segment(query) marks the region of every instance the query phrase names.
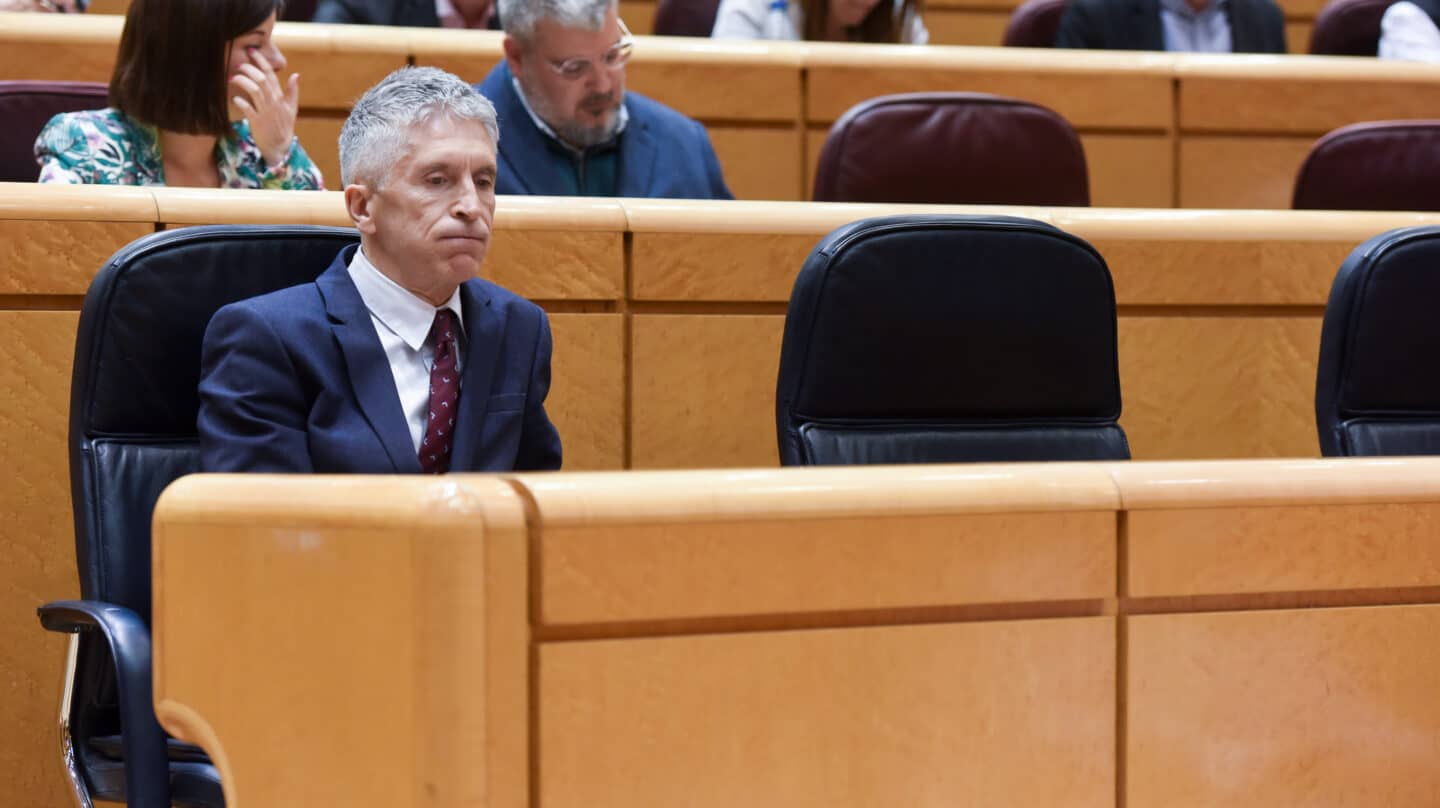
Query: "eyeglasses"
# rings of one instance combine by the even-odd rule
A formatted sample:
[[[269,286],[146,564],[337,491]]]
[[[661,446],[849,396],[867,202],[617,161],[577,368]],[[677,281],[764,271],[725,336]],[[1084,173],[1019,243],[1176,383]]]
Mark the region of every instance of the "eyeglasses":
[[[599,58],[601,69],[613,71],[623,67],[631,57],[634,47],[634,38],[622,20],[616,19],[621,32],[620,39]],[[552,61],[547,63],[561,77],[570,81],[575,81],[587,76],[594,62],[591,58],[577,57],[558,62]]]

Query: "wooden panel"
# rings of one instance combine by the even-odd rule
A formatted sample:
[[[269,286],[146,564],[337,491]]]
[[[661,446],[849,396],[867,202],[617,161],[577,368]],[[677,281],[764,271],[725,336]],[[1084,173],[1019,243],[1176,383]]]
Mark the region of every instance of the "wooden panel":
[[[1114,278],[1117,300],[1121,305],[1325,305],[1335,271],[1356,244],[1346,241],[1219,241],[1091,239],[1091,243],[1104,256]]]
[[[497,283],[526,297],[539,300],[579,299],[588,300],[616,300],[624,295],[623,233],[606,232],[551,230],[528,230],[502,226],[497,223],[492,248],[486,259],[483,274]]]
[[[1309,52],[1310,40],[1314,25],[1312,21],[1298,21],[1287,19],[1285,26],[1288,52],[1292,54],[1305,54]]]
[[[1136,459],[1193,458],[1300,457],[1319,455],[1313,417],[1313,400],[1320,325],[1319,314],[1310,317],[1121,317],[1119,324],[1120,371],[1125,410],[1121,420]]]
[[[653,0],[622,0],[619,4],[619,15],[625,22],[628,29],[637,36],[649,35],[653,33],[653,27],[656,5]]]
[[[414,65],[437,67],[452,72],[469,82],[479,83],[503,58],[503,33],[499,32],[450,29],[426,29],[412,28],[405,31]]]
[[[924,21],[930,35],[929,45],[999,46],[1003,43],[1005,31],[1011,12],[1003,10],[952,10],[929,7],[924,16]]]
[[[1215,208],[1290,209],[1295,182],[1300,167],[1315,138],[1220,136],[1216,137],[1185,136],[1180,144],[1180,206],[1187,208]]]
[[[323,111],[303,109],[296,123],[295,133],[306,152],[322,173],[325,188],[337,191],[343,191],[338,148],[338,138],[344,122],[344,116]]]
[[[156,712],[168,732],[207,748],[225,778],[228,805],[335,804],[362,806],[490,805],[518,808],[528,805],[526,580],[524,509],[514,489],[494,478],[300,477],[235,475],[188,478],[169,488],[156,510],[154,644]]]
[[[816,177],[820,156],[829,133],[829,127],[816,128],[812,126],[805,132],[805,173],[804,186],[806,192],[803,198],[807,200],[813,199]]]
[[[1440,606],[1420,606],[1133,617],[1128,619],[1128,670],[1126,762],[1127,806],[1326,806],[1430,805],[1440,796],[1440,700],[1434,699],[1434,683],[1440,670],[1434,638],[1440,635]]]
[[[773,233],[727,234],[707,233],[662,233],[644,232],[633,235],[631,256],[633,269],[632,294],[636,300],[704,301],[787,301],[795,278],[806,257],[819,241],[820,236]]]
[[[727,185],[737,199],[758,200],[795,200],[808,198],[808,186],[803,185],[801,166],[802,134],[795,128],[776,129],[711,125],[708,130],[711,141],[719,158]]]
[[[1171,138],[1167,135],[1139,136],[1081,133],[1089,173],[1091,204],[1098,207],[1171,207],[1174,201],[1174,152]]]
[[[616,469],[624,466],[625,413],[624,330],[623,316],[618,314],[557,314],[549,314],[554,342],[552,361],[552,388],[547,404],[547,411],[561,436],[564,468],[570,470]]]
[[[541,588],[540,621],[547,625],[788,614],[1105,598],[1115,593],[1115,515],[1111,512],[1080,512],[963,514],[934,516],[899,513],[868,518],[715,520],[703,518],[677,523],[541,528],[539,535]]]
[[[1312,505],[1146,510],[1129,513],[1129,594],[1138,597],[1440,586],[1440,504],[1422,503],[1357,505],[1332,505],[1319,502]]]
[[[799,123],[802,107],[799,63],[778,58],[746,58],[743,52],[727,54],[728,58],[701,60],[679,50],[709,41],[678,39],[645,40],[637,44],[635,57],[626,68],[627,88],[659,100],[681,113],[698,119],[762,121],[790,124]]]
[[[892,806],[896,805],[1111,806],[1114,800],[1114,626],[1112,617],[777,633],[541,645],[539,666],[540,738],[539,804],[588,806],[679,805]]]
[[[300,95],[302,108],[348,111],[353,102],[366,90],[392,71],[407,64],[409,59],[407,29],[381,26],[350,26],[281,22],[276,25],[274,36],[275,42],[287,59],[287,73],[300,73]]]
[[[6,695],[0,701],[0,772],[0,804],[57,807],[72,804],[59,760],[56,724],[66,641],[64,636],[43,631],[34,616],[36,607],[48,601],[79,597],[71,518],[66,440],[69,385],[77,316],[74,312],[8,311],[0,313],[0,454],[0,464],[10,471],[0,490],[0,610],[7,617],[0,622],[0,677]]]
[[[1361,121],[1433,117],[1440,104],[1440,69],[1431,66],[1405,65],[1403,73],[1394,69],[1399,65],[1376,63],[1372,66],[1355,59],[1310,57],[1286,63],[1280,70],[1246,71],[1247,65],[1275,65],[1274,57],[1229,57],[1235,60],[1211,70],[1212,60],[1194,60],[1202,67],[1181,73],[1179,88],[1179,126],[1183,130],[1304,134],[1313,137],[1344,125]]]
[[[68,15],[63,19],[47,14],[9,13],[0,15],[0,76],[7,80],[83,81],[108,83],[114,68],[116,50],[123,23],[123,17],[108,15]]]
[[[0,276],[0,294],[53,295],[84,295],[92,278],[113,253],[130,242],[154,232],[154,224],[131,222],[112,222],[0,220],[0,262],[6,269]]]
[[[690,468],[776,465],[778,457],[774,417],[774,397],[783,316],[701,315],[635,315],[632,324],[632,468]]]

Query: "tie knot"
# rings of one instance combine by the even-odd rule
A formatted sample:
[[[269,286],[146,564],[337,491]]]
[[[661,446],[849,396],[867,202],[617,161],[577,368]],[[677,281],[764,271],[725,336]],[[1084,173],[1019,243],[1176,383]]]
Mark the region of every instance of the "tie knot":
[[[452,343],[456,341],[457,319],[453,311],[447,308],[443,308],[436,311],[430,332],[430,337],[432,344],[437,345],[444,343]]]

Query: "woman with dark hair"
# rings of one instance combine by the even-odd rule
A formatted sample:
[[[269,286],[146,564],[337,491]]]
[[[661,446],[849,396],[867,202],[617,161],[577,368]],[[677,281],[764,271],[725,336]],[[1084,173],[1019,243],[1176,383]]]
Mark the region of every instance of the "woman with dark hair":
[[[109,88],[110,108],[56,115],[45,127],[34,145],[42,182],[287,189],[322,189],[321,174],[293,136],[299,96],[299,74],[292,74],[283,88],[278,75],[287,63],[271,38],[281,0],[133,0],[128,11]]]
[[[923,0],[720,0],[711,37],[739,39],[925,44],[928,40],[928,32],[922,21]]]

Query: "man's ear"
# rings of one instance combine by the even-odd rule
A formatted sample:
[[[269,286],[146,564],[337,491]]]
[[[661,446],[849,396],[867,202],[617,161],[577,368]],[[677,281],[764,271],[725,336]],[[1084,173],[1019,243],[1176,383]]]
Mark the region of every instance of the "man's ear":
[[[503,40],[503,49],[507,63],[512,74],[522,78],[524,69],[523,59],[524,53],[521,44],[511,36],[506,35]]]
[[[344,187],[344,199],[347,212],[357,228],[363,234],[372,234],[376,232],[376,227],[371,207],[373,192],[370,186],[363,184],[351,184]]]

